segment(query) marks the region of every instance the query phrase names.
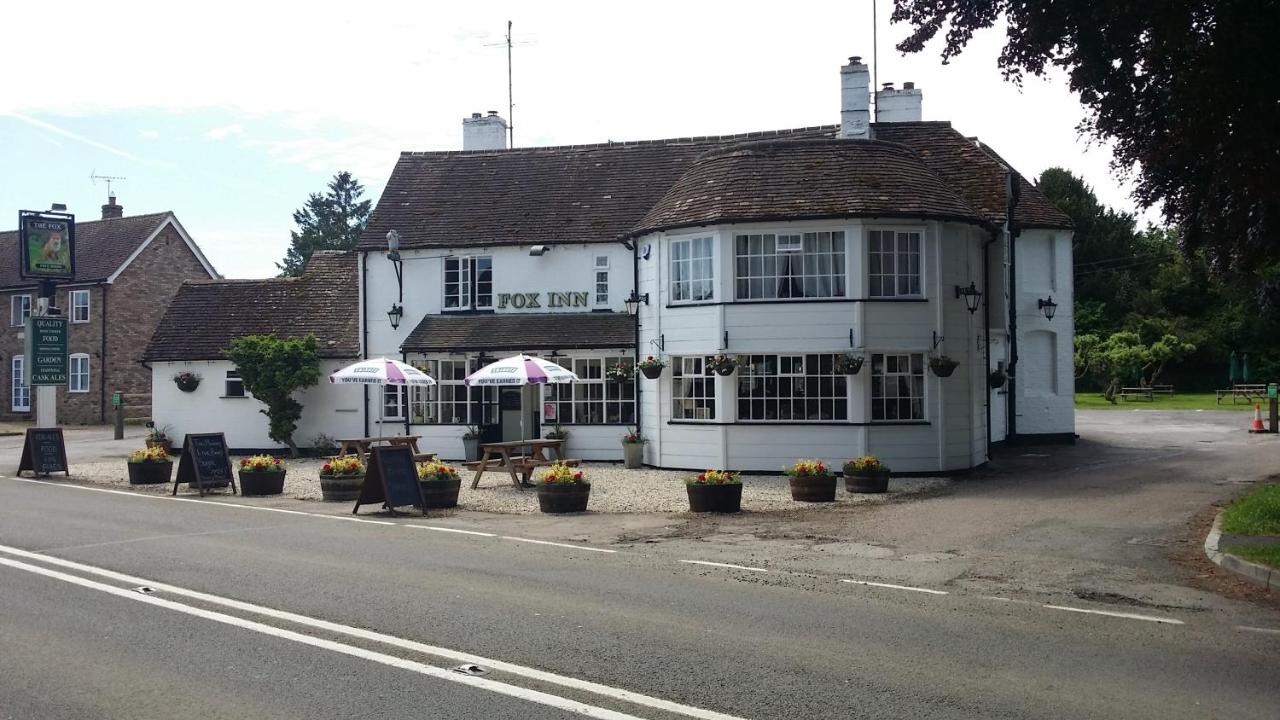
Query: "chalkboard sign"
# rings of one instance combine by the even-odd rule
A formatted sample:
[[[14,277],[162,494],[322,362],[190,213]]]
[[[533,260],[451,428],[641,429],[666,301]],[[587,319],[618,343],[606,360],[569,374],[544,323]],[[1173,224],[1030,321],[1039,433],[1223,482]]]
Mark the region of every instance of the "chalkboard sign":
[[[173,496],[177,494],[178,485],[184,483],[196,486],[202,497],[206,488],[220,488],[229,485],[235,494],[236,488],[230,458],[223,433],[208,433],[204,434],[187,434],[184,440],[182,452],[174,482]]]
[[[23,471],[30,471],[35,475],[47,476],[54,472],[63,472],[69,476],[63,433],[62,428],[27,428],[18,471],[19,477]]]
[[[420,508],[425,516],[425,505],[418,482],[417,471],[412,450],[405,446],[378,446],[371,449],[370,457],[358,499],[353,510],[354,515],[361,505],[380,502],[394,515],[394,508],[411,506]]]

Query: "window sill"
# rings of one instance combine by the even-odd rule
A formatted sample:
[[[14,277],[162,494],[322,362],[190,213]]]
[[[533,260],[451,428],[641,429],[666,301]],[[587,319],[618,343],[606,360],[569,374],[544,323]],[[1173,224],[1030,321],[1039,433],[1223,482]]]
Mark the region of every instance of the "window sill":
[[[90,393],[89,389],[80,390],[76,390],[68,389],[68,394],[81,395]]]
[[[249,399],[249,396],[245,395],[222,395],[219,399]]]
[[[876,420],[864,424],[871,426],[924,426],[931,425],[931,422],[927,420]]]
[[[868,302],[905,303],[924,303],[929,301],[929,298],[923,297],[869,297],[864,300]]]
[[[926,426],[932,424],[928,421],[923,420],[915,421],[874,421],[868,422],[834,421],[724,421],[668,420],[667,425],[709,425],[732,426],[781,427],[854,427],[889,426],[905,425],[910,426]]]

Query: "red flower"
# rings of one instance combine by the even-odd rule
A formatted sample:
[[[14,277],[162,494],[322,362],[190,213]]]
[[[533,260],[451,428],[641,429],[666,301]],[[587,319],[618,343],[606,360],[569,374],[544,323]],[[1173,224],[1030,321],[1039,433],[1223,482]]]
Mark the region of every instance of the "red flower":
[[[332,469],[331,464],[327,463],[325,463],[322,468],[325,471],[329,471]]]
[[[579,471],[574,473],[574,480],[576,481],[580,481],[583,476],[583,472]]]

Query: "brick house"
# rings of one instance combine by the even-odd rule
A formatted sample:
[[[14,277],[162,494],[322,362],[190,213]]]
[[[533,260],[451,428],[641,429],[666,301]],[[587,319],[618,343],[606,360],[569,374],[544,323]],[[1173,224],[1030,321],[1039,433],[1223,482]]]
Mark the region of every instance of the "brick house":
[[[76,280],[59,284],[53,302],[68,319],[69,385],[58,387],[58,416],[60,424],[89,424],[107,421],[111,392],[123,392],[128,417],[149,417],[151,380],[150,371],[142,365],[143,351],[174,294],[184,280],[217,278],[216,272],[172,211],[123,218],[123,209],[112,196],[102,208],[103,220],[76,223]],[[15,263],[0,261],[0,302],[8,317],[0,325],[0,377],[6,396],[0,406],[0,418],[10,420],[30,418],[33,410],[33,394],[22,381],[24,342],[23,322],[36,305],[36,285],[19,277]],[[17,258],[18,232],[0,232],[0,258]]]

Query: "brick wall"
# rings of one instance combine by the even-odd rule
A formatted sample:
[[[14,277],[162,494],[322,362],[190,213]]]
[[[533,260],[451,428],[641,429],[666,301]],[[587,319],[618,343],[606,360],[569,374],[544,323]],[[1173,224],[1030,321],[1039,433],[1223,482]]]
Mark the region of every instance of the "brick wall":
[[[141,357],[165,309],[183,281],[189,279],[207,279],[208,275],[173,226],[169,224],[111,285],[90,286],[90,323],[69,323],[68,352],[89,354],[90,377],[88,393],[70,393],[65,385],[58,388],[58,411],[60,425],[92,424],[110,420],[110,393],[118,391],[126,395],[128,417],[148,417],[150,410],[151,373],[141,363]],[[11,326],[11,297],[18,295],[36,293],[32,290],[0,292],[0,419],[12,420],[30,418],[32,412],[15,412],[12,408],[12,358],[23,353],[23,328]],[[70,315],[69,288],[59,287],[55,302],[65,315]],[[106,362],[103,358],[104,310],[106,314]],[[30,402],[34,410],[34,392]]]

